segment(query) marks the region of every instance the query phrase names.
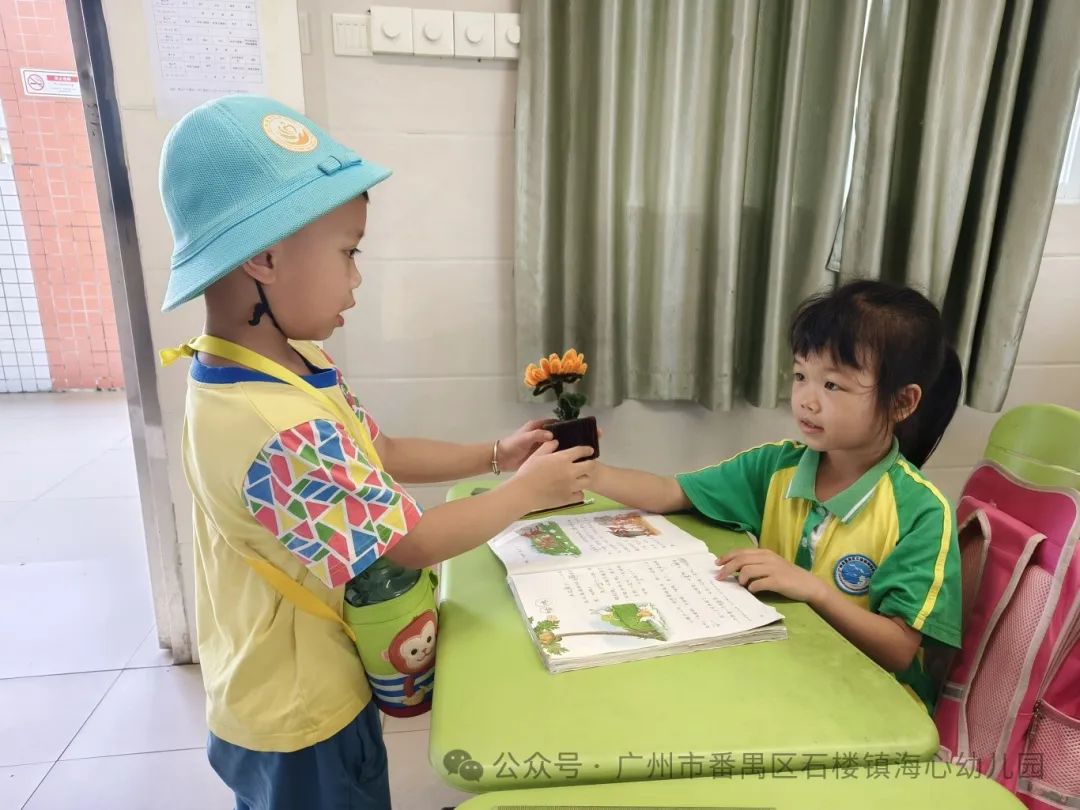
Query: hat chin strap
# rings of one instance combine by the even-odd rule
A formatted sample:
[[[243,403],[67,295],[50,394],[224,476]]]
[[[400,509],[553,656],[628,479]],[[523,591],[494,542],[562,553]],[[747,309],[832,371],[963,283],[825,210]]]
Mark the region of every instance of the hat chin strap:
[[[280,333],[285,336],[284,332],[277,321],[272,311],[263,286],[258,280],[254,280],[260,299],[259,303],[255,305],[252,318],[248,322],[250,326],[258,326],[264,315],[268,316],[273,325],[277,328]]]

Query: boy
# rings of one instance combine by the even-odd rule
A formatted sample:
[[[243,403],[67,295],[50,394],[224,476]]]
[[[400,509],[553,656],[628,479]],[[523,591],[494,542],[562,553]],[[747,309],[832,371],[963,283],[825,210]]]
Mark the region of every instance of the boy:
[[[365,229],[368,190],[391,173],[362,159],[294,111],[265,97],[239,96],[212,101],[188,114],[167,137],[161,162],[161,192],[175,242],[165,311],[204,295],[207,333],[224,349],[182,351],[193,357],[181,454],[194,502],[198,643],[208,703],[209,759],[243,810],[299,808],[390,807],[388,775],[380,724],[358,654],[338,623],[297,611],[256,568],[268,564],[315,594],[336,616],[341,614],[344,584],[381,556],[408,567],[430,566],[483,543],[528,511],[554,507],[579,498],[592,470],[588,447],[556,452],[552,436],[535,421],[496,443],[465,445],[385,436],[352,396],[338,369],[314,344],[341,326],[361,280],[354,261]],[[482,496],[433,508],[424,515],[399,482],[436,482],[502,470],[518,470],[508,484]],[[277,364],[275,375],[265,374],[267,360]]]

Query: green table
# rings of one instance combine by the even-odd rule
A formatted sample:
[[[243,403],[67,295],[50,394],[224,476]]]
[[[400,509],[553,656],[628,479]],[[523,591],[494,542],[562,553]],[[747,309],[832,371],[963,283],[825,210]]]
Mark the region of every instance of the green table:
[[[920,771],[904,766],[894,766],[887,771],[851,775],[842,771],[810,771],[787,776],[739,777],[728,779],[693,779],[631,784],[616,784],[521,790],[488,794],[471,799],[458,806],[458,810],[495,810],[499,808],[553,807],[587,807],[710,808],[717,810],[724,807],[771,808],[778,810],[833,810],[873,808],[877,810],[910,810],[914,808],[937,807],[952,810],[1015,810],[1024,806],[1016,797],[992,780],[939,763],[919,763]]]
[[[552,675],[543,667],[507,585],[504,568],[488,547],[480,547],[443,565],[436,683],[429,752],[432,765],[451,786],[471,792],[519,788],[799,770],[890,761],[899,763],[931,760],[939,749],[936,729],[924,709],[887,673],[863,655],[804,604],[776,599],[774,605],[785,617],[789,639]],[[723,530],[693,515],[675,515],[671,521],[705,541],[716,554],[749,542],[745,536]],[[465,497],[482,484],[470,482],[452,488],[449,499]],[[599,499],[583,512],[614,508],[613,503]]]

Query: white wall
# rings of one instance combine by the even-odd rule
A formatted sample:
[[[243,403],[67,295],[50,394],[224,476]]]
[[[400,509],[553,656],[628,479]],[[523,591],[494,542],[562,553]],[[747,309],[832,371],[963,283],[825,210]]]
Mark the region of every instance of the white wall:
[[[335,57],[330,51],[330,13],[359,10],[351,0],[298,0],[296,6],[310,14],[313,54],[302,57],[306,111],[362,155],[395,169],[395,175],[373,191],[363,257],[364,285],[349,325],[330,345],[362,398],[388,433],[480,440],[501,435],[528,419],[546,415],[547,405],[524,406],[515,401],[521,375],[513,356],[512,260],[513,250],[513,121],[516,87],[515,64],[432,59]],[[108,0],[107,7],[155,346],[175,345],[199,331],[201,314],[196,305],[166,316],[158,313],[166,279],[171,240],[158,197],[157,167],[161,144],[171,122],[156,119],[141,5]],[[668,472],[700,467],[754,444],[788,435],[791,425],[787,413],[742,407],[730,413],[711,413],[695,405],[630,403],[598,415],[607,433],[602,451],[608,460]],[[1080,409],[1080,210],[1080,206],[1058,206],[1009,402],[1052,401]],[[190,504],[177,453],[185,373],[173,368],[158,375],[189,608],[191,604]],[[953,497],[979,455],[995,416],[967,411],[960,413],[931,466],[931,475]],[[266,34],[272,93],[298,107],[299,52],[294,25],[280,17]],[[424,7],[516,11],[516,0],[425,0]],[[419,488],[420,501],[429,505],[443,500],[442,488]]]

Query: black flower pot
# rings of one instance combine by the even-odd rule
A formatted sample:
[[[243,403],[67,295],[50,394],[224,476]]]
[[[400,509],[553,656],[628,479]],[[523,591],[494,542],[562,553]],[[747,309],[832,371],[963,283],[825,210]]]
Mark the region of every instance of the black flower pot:
[[[594,451],[592,456],[587,458],[599,458],[599,438],[596,419],[590,416],[576,419],[549,423],[545,426],[559,443],[558,450],[564,450],[572,447],[583,446],[592,447]]]

